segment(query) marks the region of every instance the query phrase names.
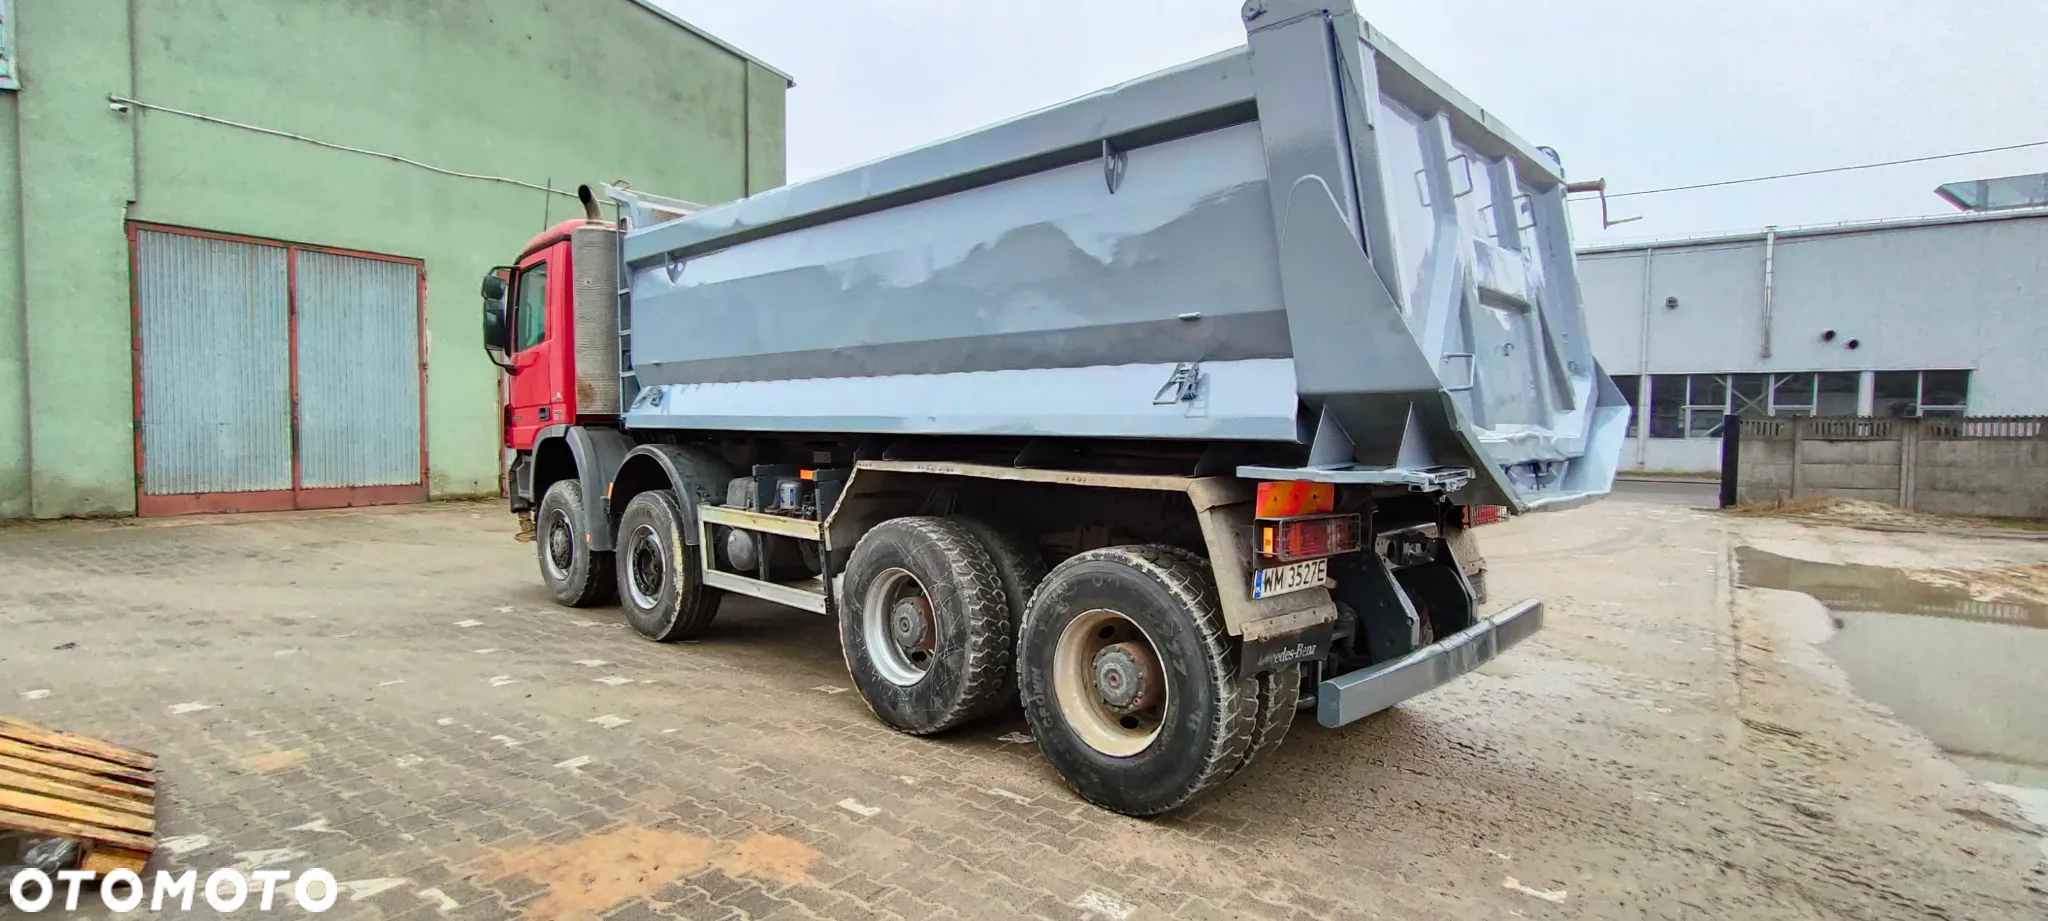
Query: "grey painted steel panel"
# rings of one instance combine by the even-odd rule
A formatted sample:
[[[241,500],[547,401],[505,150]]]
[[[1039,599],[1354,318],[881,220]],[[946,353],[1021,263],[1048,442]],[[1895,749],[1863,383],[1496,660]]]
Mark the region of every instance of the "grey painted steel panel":
[[[1177,366],[1169,363],[1094,367],[663,385],[644,389],[625,419],[632,428],[1027,436],[1137,437],[1239,440],[1293,440],[1297,424],[1293,364],[1283,358],[1203,363],[1197,400],[1190,402],[1154,402]]]
[[[296,250],[300,479],[303,488],[416,484],[422,482],[419,322],[419,269],[416,265],[314,251]]]
[[[683,419],[718,419],[720,428],[1183,437],[1301,437],[1279,417],[1320,419],[1310,458],[1387,481],[1438,468],[1474,469],[1473,498],[1528,508],[1574,501],[1607,492],[1629,413],[1586,341],[1558,165],[1387,42],[1341,0],[1254,0],[1246,5],[1247,46],[891,158],[629,233],[622,245],[631,271],[633,359],[642,384],[674,386],[759,382],[758,387],[677,392],[686,412],[633,413],[631,424],[684,425]],[[1139,412],[1107,423],[1053,371],[1148,364],[1253,362],[1291,358],[1293,409],[1279,413],[1261,402],[1242,427],[1215,416],[1195,427]],[[914,395],[914,381],[945,382],[951,393]],[[869,413],[853,394],[893,402]],[[1134,380],[1112,398],[1136,399]]]
[[[1529,598],[1458,633],[1396,659],[1318,682],[1316,696],[1318,722],[1330,728],[1345,725],[1441,686],[1474,669],[1541,630],[1544,617],[1542,602]]]
[[[696,213],[685,220],[667,223],[629,234],[624,255],[634,268],[673,252],[694,253],[730,244],[728,239],[778,227],[828,219],[847,209],[857,210],[991,180],[1007,167],[1026,172],[1093,159],[1102,140],[1153,131],[1173,135],[1173,125],[1246,105],[1253,99],[1248,55],[1240,47],[919,148]]]
[[[292,486],[287,270],[286,249],[140,229],[136,233],[136,289],[141,347],[142,490],[151,496],[288,489]]]
[[[1131,152],[1119,192],[1107,194],[1100,163],[1078,164],[777,236],[685,261],[674,278],[665,266],[633,273],[633,365],[642,385],[1284,357],[1289,354],[1256,126],[1247,123]]]

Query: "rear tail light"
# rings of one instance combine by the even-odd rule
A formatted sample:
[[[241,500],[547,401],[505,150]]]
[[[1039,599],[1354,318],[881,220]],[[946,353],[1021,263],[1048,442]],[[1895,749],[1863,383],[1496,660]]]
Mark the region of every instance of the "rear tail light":
[[[1263,555],[1285,562],[1325,557],[1357,550],[1362,547],[1362,521],[1360,515],[1347,514],[1311,517],[1261,523],[1260,550]]]
[[[1469,528],[1501,521],[1505,516],[1505,507],[1496,505],[1469,505],[1463,507],[1462,513],[1464,527]]]
[[[1329,513],[1334,510],[1335,489],[1333,484],[1300,481],[1269,481],[1259,483],[1256,494],[1256,518],[1273,519]]]

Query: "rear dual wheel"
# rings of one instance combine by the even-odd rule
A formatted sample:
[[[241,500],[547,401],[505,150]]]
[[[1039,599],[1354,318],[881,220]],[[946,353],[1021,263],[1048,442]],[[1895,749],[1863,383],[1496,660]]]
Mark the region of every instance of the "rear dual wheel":
[[[1177,548],[1151,545],[1106,548],[1082,553],[1054,568],[1034,593],[1020,632],[1018,661],[1025,712],[1042,751],[1067,782],[1090,802],[1127,815],[1154,815],[1177,808],[1235,775],[1260,755],[1277,748],[1293,718],[1300,677],[1298,665],[1255,676],[1240,676],[1212,580],[1200,558]]]
[[[876,716],[890,726],[911,734],[936,733],[1001,709],[1013,650],[1011,617],[1000,574],[989,553],[962,523],[944,518],[907,517],[881,523],[861,538],[848,561],[839,624],[843,651],[852,680]]]

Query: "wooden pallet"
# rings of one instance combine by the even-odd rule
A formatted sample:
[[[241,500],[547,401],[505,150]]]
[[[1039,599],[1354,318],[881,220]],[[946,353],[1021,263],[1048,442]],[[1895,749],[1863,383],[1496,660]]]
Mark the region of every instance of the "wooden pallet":
[[[80,735],[44,729],[10,717],[0,716],[0,829],[77,839],[87,852],[81,868],[98,874],[125,867],[140,873],[154,847],[155,754],[121,747]]]

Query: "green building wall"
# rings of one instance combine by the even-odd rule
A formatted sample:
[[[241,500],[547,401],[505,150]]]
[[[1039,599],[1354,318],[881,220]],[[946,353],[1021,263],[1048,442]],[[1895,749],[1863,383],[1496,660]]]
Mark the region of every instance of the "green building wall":
[[[706,203],[730,200],[784,181],[784,77],[629,0],[294,0],[183,0],[13,0],[22,89],[0,93],[0,517],[132,514],[135,506],[134,388],[127,220],[420,258],[426,269],[428,487],[436,498],[496,493],[499,458],[497,372],[481,352],[476,281],[489,266],[508,262],[544,222],[573,214],[575,185],[625,178],[641,191]],[[512,184],[444,175],[417,166],[139,107],[117,112],[109,95],[470,172],[570,190],[554,196]]]

